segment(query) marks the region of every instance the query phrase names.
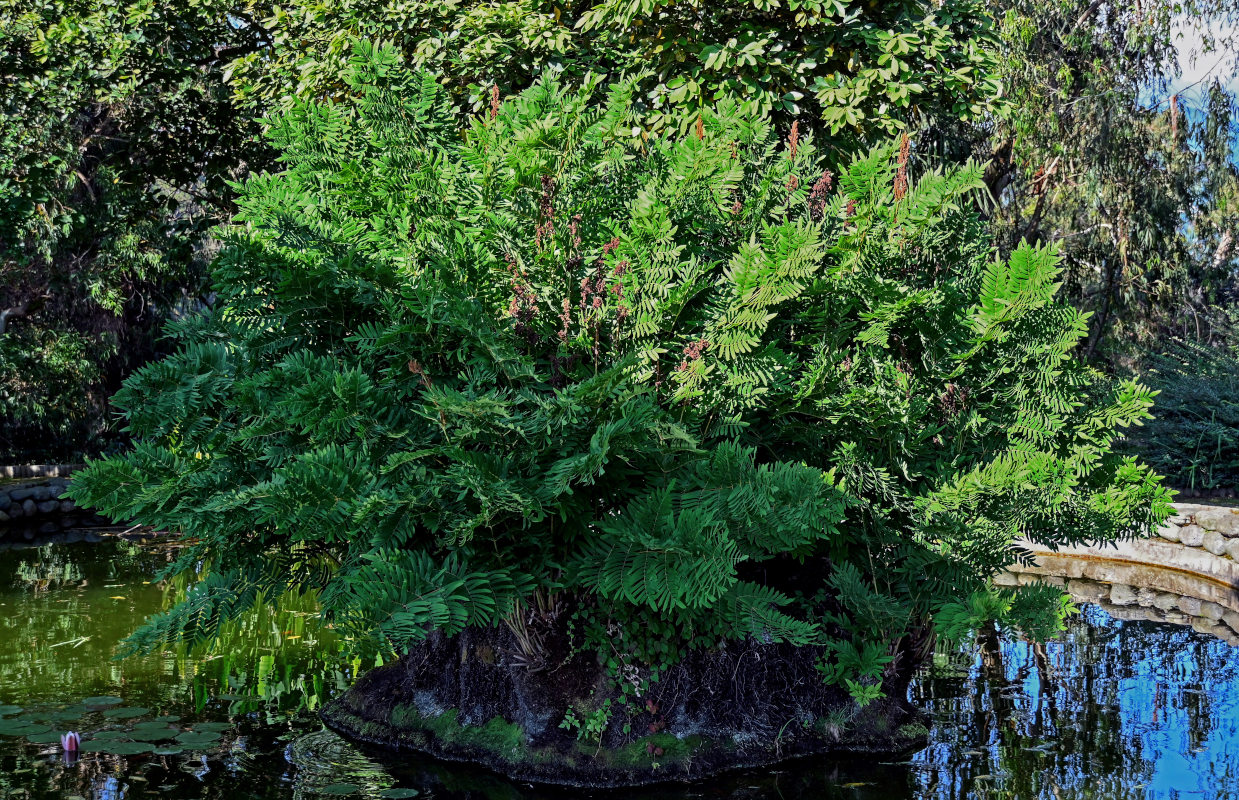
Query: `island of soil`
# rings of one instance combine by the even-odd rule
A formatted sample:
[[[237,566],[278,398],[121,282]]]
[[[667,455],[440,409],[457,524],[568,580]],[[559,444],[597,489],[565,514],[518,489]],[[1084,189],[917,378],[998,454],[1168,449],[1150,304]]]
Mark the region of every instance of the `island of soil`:
[[[825,683],[817,667],[818,648],[735,641],[720,649],[692,653],[640,693],[621,693],[592,653],[569,653],[532,665],[520,656],[519,643],[507,628],[469,629],[451,638],[436,634],[397,660],[364,674],[350,691],[324,709],[321,716],[329,727],[355,740],[390,749],[421,752],[442,760],[479,765],[518,781],[588,788],[604,788],[699,780],[728,771],[766,766],[788,759],[817,755],[866,754],[889,756],[923,748],[927,734],[924,716],[906,701],[907,675],[887,683],[887,697],[860,708],[843,690]],[[571,716],[579,725],[563,724]]]

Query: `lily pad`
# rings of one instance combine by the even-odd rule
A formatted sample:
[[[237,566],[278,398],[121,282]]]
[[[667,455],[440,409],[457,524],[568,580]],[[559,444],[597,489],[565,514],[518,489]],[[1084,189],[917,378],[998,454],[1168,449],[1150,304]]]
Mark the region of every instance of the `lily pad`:
[[[18,724],[0,726],[0,735],[7,736],[25,736],[39,734],[48,732],[52,730],[50,726],[32,722],[25,722]]]
[[[124,702],[123,698],[112,696],[94,696],[86,699],[82,701],[83,705],[94,707],[118,705]]]
[[[131,739],[129,732],[120,730],[103,730],[91,734],[91,740],[111,741]]]
[[[177,731],[166,728],[162,730],[142,729],[136,729],[130,733],[130,738],[140,741],[153,742],[168,741],[173,739],[178,735]]]
[[[420,791],[415,789],[407,788],[394,787],[379,791],[378,796],[384,798],[391,798],[394,800],[404,800],[408,798],[412,798],[420,795]]]
[[[177,715],[163,715],[155,718],[152,722],[157,723],[174,723],[180,721],[181,717]]]
[[[60,742],[62,733],[58,731],[50,731],[36,734],[27,734],[25,738],[29,743],[36,744],[47,744]]]
[[[137,723],[134,727],[135,730],[162,731],[167,731],[180,732],[179,729],[168,723],[164,723],[152,721],[145,721]]]
[[[75,710],[65,709],[46,712],[42,713],[42,719],[49,721],[58,722],[76,721],[82,717],[84,710]]]
[[[6,716],[19,713],[23,711],[22,707],[14,705],[0,705],[0,716]]]
[[[153,754],[164,756],[180,754],[184,752],[184,748],[173,746],[167,746],[165,747],[160,747],[153,750]]]
[[[79,752],[84,753],[101,752],[105,752],[108,747],[117,743],[109,740],[91,740],[83,742],[79,745]]]
[[[338,783],[325,786],[318,790],[320,794],[337,795],[343,795],[352,794],[360,790],[359,786],[349,783]]]
[[[219,722],[194,722],[196,723],[188,723],[194,732],[221,732],[229,730],[234,727],[231,723]]]
[[[154,748],[153,745],[143,742],[124,742],[118,741],[108,743],[111,748],[104,751],[114,754],[127,755],[134,755],[153,752]]]
[[[145,715],[149,713],[151,709],[140,707],[123,707],[119,708],[114,708],[103,712],[104,716],[113,719],[129,719]]]
[[[221,734],[214,732],[186,732],[176,736],[176,741],[186,746],[195,747],[207,745],[211,744],[221,739]]]
[[[150,743],[110,740],[92,740],[81,744],[79,750],[84,753],[99,752],[112,754],[133,755],[150,752],[154,749]]]

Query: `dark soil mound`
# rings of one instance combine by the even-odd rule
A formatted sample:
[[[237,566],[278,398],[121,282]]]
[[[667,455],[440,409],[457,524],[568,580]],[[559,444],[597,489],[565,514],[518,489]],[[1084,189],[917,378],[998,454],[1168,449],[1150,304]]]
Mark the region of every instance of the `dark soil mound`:
[[[364,675],[353,689],[322,712],[325,723],[343,734],[375,745],[423,752],[442,759],[481,765],[517,780],[584,787],[618,787],[669,781],[693,781],[728,770],[756,767],[799,756],[842,752],[893,753],[922,746],[926,731],[919,714],[902,698],[885,699],[860,710],[840,689],[825,685],[816,669],[819,650],[753,642],[731,644],[720,650],[696,653],[666,673],[644,696],[624,704],[592,654],[577,653],[531,666],[510,630],[468,630],[450,639],[436,634],[408,655]],[[589,732],[562,727],[570,708],[577,719],[596,723]]]

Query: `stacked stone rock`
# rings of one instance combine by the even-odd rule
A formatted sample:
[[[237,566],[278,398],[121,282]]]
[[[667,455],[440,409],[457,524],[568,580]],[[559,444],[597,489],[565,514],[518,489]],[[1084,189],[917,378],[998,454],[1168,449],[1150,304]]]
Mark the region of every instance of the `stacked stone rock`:
[[[80,511],[73,501],[64,496],[69,482],[68,477],[55,477],[42,480],[18,483],[0,484],[0,538],[22,537],[28,539],[40,534],[47,534],[70,528],[95,526],[109,524],[106,519],[93,514]]]
[[[1239,508],[1188,504],[1175,504],[1176,514],[1164,523],[1158,531],[1158,536],[1169,541],[1177,542],[1188,547],[1201,548],[1216,556],[1224,556],[1239,562]]]
[[[1188,626],[1198,632],[1214,636],[1233,646],[1239,646],[1239,611],[1208,599],[1145,587],[1029,572],[1014,573],[1004,572],[995,577],[995,584],[1009,586],[1046,583],[1065,589],[1076,603],[1090,603],[1098,606],[1115,619],[1149,621]]]

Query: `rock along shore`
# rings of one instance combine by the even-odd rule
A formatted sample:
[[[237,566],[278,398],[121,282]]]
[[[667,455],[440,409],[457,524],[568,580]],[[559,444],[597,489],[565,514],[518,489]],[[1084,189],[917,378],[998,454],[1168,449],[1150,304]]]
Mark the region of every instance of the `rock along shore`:
[[[0,544],[33,540],[39,537],[65,530],[112,525],[110,521],[91,512],[79,509],[74,501],[65,496],[72,473],[80,467],[60,465],[0,466],[0,516]]]

